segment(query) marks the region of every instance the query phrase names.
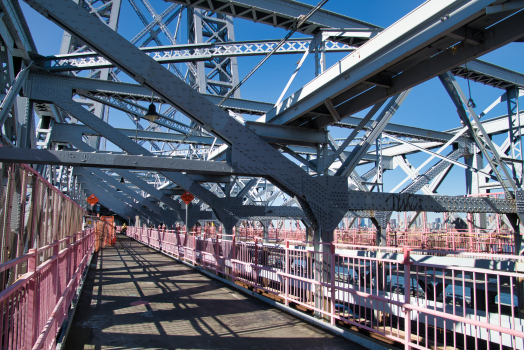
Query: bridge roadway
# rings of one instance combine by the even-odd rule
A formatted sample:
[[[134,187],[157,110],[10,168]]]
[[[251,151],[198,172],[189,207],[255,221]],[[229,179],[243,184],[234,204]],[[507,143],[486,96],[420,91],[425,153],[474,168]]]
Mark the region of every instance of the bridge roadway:
[[[104,248],[94,256],[67,340],[65,349],[126,349],[130,348],[149,349],[348,349],[356,350],[365,349],[356,344],[318,328],[200,273],[157,252],[123,235],[119,235],[115,247]]]

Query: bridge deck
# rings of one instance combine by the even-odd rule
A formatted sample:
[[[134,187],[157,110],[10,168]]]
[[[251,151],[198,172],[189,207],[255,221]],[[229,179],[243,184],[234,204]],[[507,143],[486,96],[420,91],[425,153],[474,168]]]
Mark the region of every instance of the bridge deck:
[[[357,345],[318,328],[231,288],[126,237],[119,235],[116,246],[106,248],[95,254],[66,344],[66,349],[116,349],[137,348],[172,349],[176,348],[195,349],[363,349]]]

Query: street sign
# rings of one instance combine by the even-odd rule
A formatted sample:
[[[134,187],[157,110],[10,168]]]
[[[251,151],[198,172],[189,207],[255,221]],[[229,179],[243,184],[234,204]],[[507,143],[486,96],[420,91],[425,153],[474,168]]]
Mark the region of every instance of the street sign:
[[[189,192],[186,191],[180,198],[181,198],[186,205],[189,205],[195,197]]]
[[[92,205],[95,205],[99,201],[97,197],[93,194],[91,195],[87,198],[87,202]]]

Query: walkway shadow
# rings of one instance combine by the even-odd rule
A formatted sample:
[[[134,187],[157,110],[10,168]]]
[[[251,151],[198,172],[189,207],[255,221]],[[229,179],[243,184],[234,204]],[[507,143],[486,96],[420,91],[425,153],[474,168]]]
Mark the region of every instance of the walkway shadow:
[[[363,349],[357,345],[319,329],[268,305],[257,299],[243,294],[231,288],[126,237],[119,235],[116,246],[105,248],[93,259],[96,269],[90,269],[66,345],[66,349],[279,349]]]

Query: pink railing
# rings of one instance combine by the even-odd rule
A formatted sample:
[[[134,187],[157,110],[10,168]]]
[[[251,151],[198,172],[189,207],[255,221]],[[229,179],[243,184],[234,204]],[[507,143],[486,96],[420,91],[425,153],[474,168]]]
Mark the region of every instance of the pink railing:
[[[395,232],[388,232],[388,246],[395,247],[401,247],[406,246],[421,249],[462,251],[469,252],[503,254],[515,254],[515,245],[513,232],[500,230],[493,232],[479,232],[464,230],[442,231],[434,231],[414,230],[406,232],[401,231]]]
[[[518,256],[504,255],[504,263],[493,260],[493,269],[469,268],[421,263],[411,261],[409,248],[374,248],[376,252],[369,251],[361,256],[349,246],[345,246],[344,254],[335,252],[336,244],[316,245],[316,250],[308,249],[300,242],[286,241],[284,245],[263,245],[258,238],[252,242],[238,241],[235,236],[221,236],[214,238],[190,236],[173,231],[129,227],[126,235],[176,258],[201,266],[222,276],[226,276],[237,283],[251,286],[254,290],[275,295],[283,303],[301,305],[315,312],[317,316],[330,321],[333,326],[337,320],[392,340],[408,349],[453,348],[489,348],[493,347],[523,349],[524,327],[524,296],[519,301],[517,290],[522,290],[523,273],[503,271],[504,267],[524,259]],[[378,258],[381,249],[390,253],[387,259]]]
[[[15,273],[27,265],[27,273],[18,276],[16,281],[0,293],[0,333],[1,349],[50,349],[56,347],[56,338],[62,324],[68,315],[70,305],[94,247],[94,229],[90,229],[65,238],[43,247],[36,249],[32,249],[26,254],[0,265],[0,273]]]
[[[411,229],[407,231],[395,230],[387,230],[387,247],[408,247],[416,249],[431,250],[458,251],[477,253],[508,254],[515,254],[514,232],[499,229],[493,232],[479,232],[471,230],[437,230]],[[374,228],[345,228],[335,230],[334,234],[335,242],[342,244],[376,246],[376,232]],[[283,229],[269,228],[268,233],[268,242],[277,243],[287,240],[306,241],[306,229]],[[263,239],[263,228],[242,227],[237,231],[233,229],[238,241],[252,241],[256,238]],[[212,238],[222,234],[221,227],[207,227],[198,227],[190,231],[190,235]],[[176,232],[185,233],[185,229],[181,228]]]

